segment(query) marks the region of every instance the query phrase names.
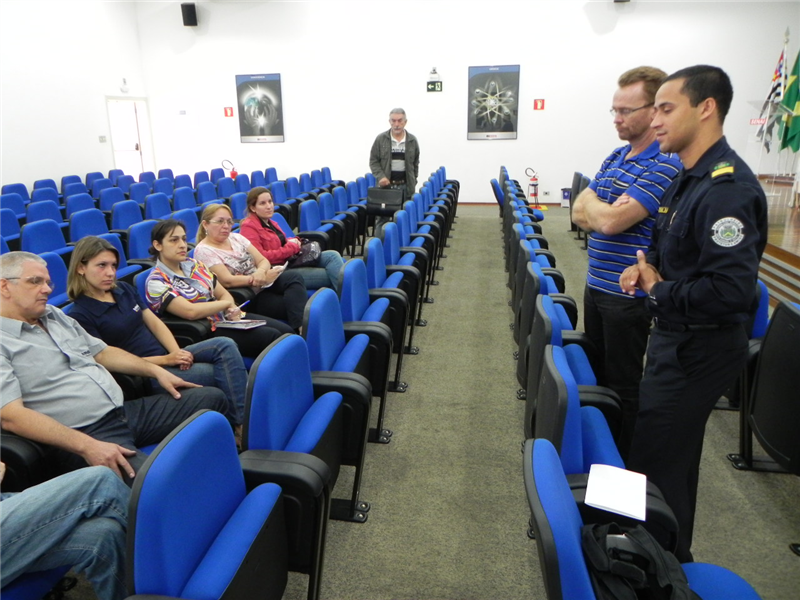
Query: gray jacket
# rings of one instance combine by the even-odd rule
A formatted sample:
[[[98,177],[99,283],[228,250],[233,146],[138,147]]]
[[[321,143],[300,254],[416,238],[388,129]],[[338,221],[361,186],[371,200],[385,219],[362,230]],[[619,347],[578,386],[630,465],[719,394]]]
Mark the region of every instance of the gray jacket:
[[[370,154],[370,170],[378,181],[383,178],[391,179],[391,154],[392,150],[391,129],[378,135],[373,143]],[[419,144],[415,136],[406,131],[405,158],[406,182],[409,194],[413,194],[416,188],[419,166]]]

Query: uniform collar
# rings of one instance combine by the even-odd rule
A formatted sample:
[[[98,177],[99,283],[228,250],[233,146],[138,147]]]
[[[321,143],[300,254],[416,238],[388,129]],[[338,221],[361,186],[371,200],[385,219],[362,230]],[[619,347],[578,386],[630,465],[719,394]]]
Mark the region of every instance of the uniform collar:
[[[710,170],[713,165],[727,153],[730,149],[725,137],[723,135],[719,140],[709,147],[692,168],[684,171],[686,176],[701,177],[705,176]]]

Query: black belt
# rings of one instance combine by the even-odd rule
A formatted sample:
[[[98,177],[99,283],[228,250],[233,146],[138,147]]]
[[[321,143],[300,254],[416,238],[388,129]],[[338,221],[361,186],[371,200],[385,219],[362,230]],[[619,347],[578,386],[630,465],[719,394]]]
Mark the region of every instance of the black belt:
[[[738,325],[738,323],[696,324],[686,324],[669,322],[658,318],[654,318],[654,324],[656,328],[664,331],[677,332],[717,331]]]

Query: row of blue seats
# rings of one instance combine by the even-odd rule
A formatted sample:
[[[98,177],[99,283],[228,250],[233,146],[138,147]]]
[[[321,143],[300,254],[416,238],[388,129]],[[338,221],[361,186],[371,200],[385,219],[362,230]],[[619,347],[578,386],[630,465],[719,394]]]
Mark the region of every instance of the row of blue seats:
[[[535,210],[528,206],[519,184],[508,176],[507,170],[501,168],[500,178],[491,182],[500,206],[514,317],[513,329],[518,346],[517,359],[517,376],[522,388],[517,395],[526,400],[524,425],[524,481],[532,513],[530,536],[537,540],[541,567],[549,599],[594,598],[595,594],[581,547],[581,528],[584,523],[616,521],[624,526],[636,525],[634,520],[588,507],[584,501],[589,468],[596,463],[626,468],[615,443],[621,417],[621,404],[614,391],[598,386],[594,375],[598,354],[583,334],[575,330],[578,312],[576,302],[565,294],[565,283],[560,273],[554,269],[556,257],[549,251]],[[692,564],[683,566],[690,586],[704,598],[759,598],[753,589],[735,574],[715,566]],[[673,550],[677,539],[677,522],[659,490],[649,484],[647,492],[647,530],[668,550]]]
[[[401,267],[389,276],[385,258],[392,255],[379,239],[371,239],[364,259],[350,259],[342,269],[340,301],[332,290],[322,289],[308,301],[303,337],[285,336],[264,351],[251,367],[242,453],[237,460],[228,423],[216,413],[198,413],[170,434],[151,454],[134,487],[129,536],[132,542],[128,563],[131,593],[146,591],[186,598],[193,581],[202,580],[208,597],[219,597],[225,588],[256,591],[260,597],[280,597],[286,582],[286,569],[309,573],[308,598],[318,598],[328,517],[364,522],[369,506],[359,495],[371,396],[381,397],[378,426],[369,436],[374,441],[388,441],[391,432],[382,428],[388,377],[388,353],[399,347],[398,364],[405,348],[404,338],[411,310],[409,298],[416,298],[423,283],[412,267]],[[330,498],[341,464],[357,467],[351,498],[339,500]],[[183,560],[187,554],[211,552],[223,542],[227,553],[236,555],[220,567],[216,561]],[[175,562],[159,560],[157,564],[147,559],[153,547],[159,547],[158,555],[180,557]],[[187,508],[187,499],[203,497],[202,516]],[[354,323],[363,323],[361,331],[346,341],[344,320],[352,336]],[[264,565],[265,537],[269,537],[269,564]],[[282,512],[282,501],[293,506],[291,514]],[[135,276],[140,289],[148,271]],[[167,540],[160,534],[168,523],[170,535]],[[264,508],[254,512],[253,504],[257,502]],[[201,532],[196,531],[198,518],[203,524]],[[262,544],[250,543],[256,535]],[[399,328],[400,343],[394,343]],[[168,484],[149,483],[157,479]]]

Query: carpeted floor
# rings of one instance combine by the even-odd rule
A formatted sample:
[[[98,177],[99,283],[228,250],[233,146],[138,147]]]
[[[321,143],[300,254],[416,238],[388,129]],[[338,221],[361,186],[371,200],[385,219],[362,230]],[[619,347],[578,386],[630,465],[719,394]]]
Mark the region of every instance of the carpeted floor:
[[[436,303],[424,307],[429,326],[417,329],[414,341],[421,349],[420,355],[405,357],[403,379],[411,386],[406,394],[390,394],[385,425],[395,432],[390,445],[369,445],[361,496],[373,505],[366,524],[330,522],[321,597],[330,600],[360,599],[523,600],[545,598],[535,543],[526,537],[529,514],[522,481],[522,418],[525,404],[517,400],[510,313],[497,207],[462,204],[443,272],[438,272],[439,285],[431,290]],[[800,541],[800,478],[739,472],[732,469],[724,455],[737,449],[738,413],[716,411],[709,422],[702,467],[694,552],[696,560],[716,563],[734,570],[750,581],[765,600],[797,599],[800,586],[800,558],[789,552],[788,543]],[[567,293],[581,301],[587,256],[569,229],[567,209],[553,208],[547,212],[543,229],[567,282]],[[305,599],[307,577],[291,573],[285,599]],[[344,467],[338,486],[340,496],[350,483],[351,469]],[[84,581],[80,593],[71,592],[69,598],[93,598]]]

